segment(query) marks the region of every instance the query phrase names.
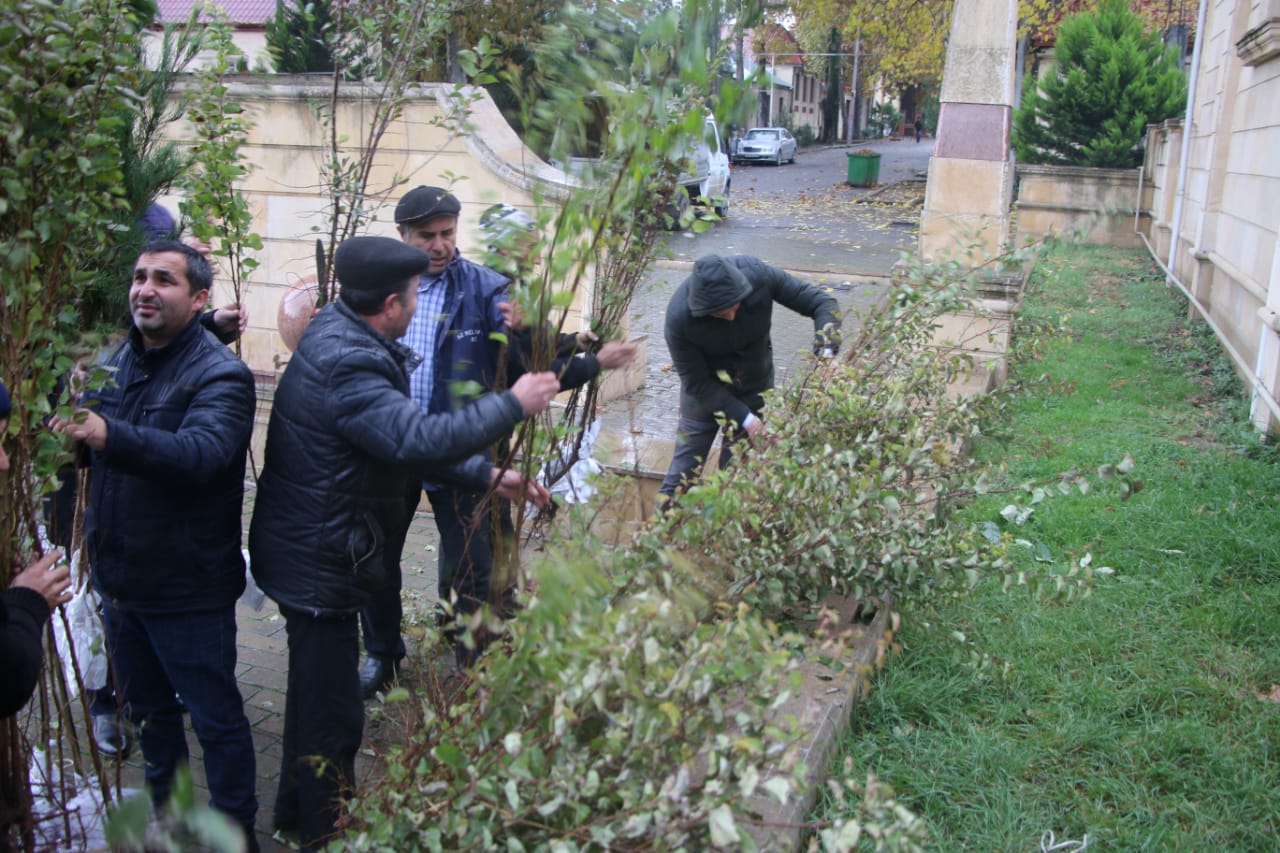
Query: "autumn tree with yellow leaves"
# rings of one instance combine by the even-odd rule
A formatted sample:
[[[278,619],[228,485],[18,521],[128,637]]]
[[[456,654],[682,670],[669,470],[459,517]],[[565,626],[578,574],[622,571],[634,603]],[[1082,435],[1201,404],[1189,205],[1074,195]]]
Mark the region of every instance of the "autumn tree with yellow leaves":
[[[857,95],[866,95],[877,87],[889,93],[904,96],[903,111],[909,116],[919,110],[912,97],[921,91],[939,91],[955,0],[793,0],[786,12],[771,12],[772,19],[780,23],[789,16],[796,39],[809,57],[805,68],[824,77],[832,104],[836,107],[853,70],[852,54],[858,53]],[[1097,7],[1097,0],[1018,0],[1018,37],[1051,45],[1058,25],[1065,16]],[[1163,30],[1174,24],[1186,24],[1188,0],[1175,3],[1152,0],[1133,0],[1132,7],[1152,27]],[[826,127],[835,127],[831,116],[826,116]],[[850,56],[820,57],[824,53]]]

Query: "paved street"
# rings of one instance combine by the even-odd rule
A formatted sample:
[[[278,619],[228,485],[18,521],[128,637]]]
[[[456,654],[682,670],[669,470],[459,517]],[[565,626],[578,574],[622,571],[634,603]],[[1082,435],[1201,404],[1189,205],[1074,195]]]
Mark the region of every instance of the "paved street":
[[[875,142],[800,151],[795,163],[782,166],[743,164],[732,167],[729,218],[704,235],[674,235],[669,246],[672,258],[691,261],[702,254],[753,254],[772,264],[794,271],[814,271],[885,276],[902,251],[914,249],[919,211],[884,210],[862,202],[875,194],[878,188],[858,188],[847,185],[847,153],[867,149],[880,153],[879,186],[917,179],[923,181],[934,141],[883,140]]]
[[[671,293],[687,275],[693,260],[704,254],[750,254],[830,290],[840,302],[848,324],[856,322],[856,314],[885,297],[889,271],[903,252],[915,251],[920,206],[933,141],[884,140],[800,152],[794,165],[736,165],[732,172],[729,216],[706,233],[671,234],[663,257],[638,289],[632,304],[631,335],[647,335],[648,360],[645,387],[627,397],[610,402],[602,410],[602,430],[612,433],[623,448],[619,457],[607,460],[628,465],[639,459],[642,467],[665,473],[666,443],[674,436],[679,385],[662,336],[666,307]],[[812,321],[780,308],[775,312],[773,340],[779,383],[786,383],[788,374],[804,365],[813,337]],[[881,154],[879,186],[859,189],[847,185],[847,152],[869,148]]]

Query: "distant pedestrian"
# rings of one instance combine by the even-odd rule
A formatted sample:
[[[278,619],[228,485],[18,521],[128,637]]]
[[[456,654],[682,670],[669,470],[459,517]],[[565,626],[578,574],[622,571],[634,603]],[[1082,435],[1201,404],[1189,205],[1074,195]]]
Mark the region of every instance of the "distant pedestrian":
[[[921,141],[924,128],[924,124],[921,117],[918,116],[914,124],[915,134],[915,139],[918,144]]]
[[[839,314],[837,300],[815,287],[753,257],[708,255],[696,260],[691,275],[675,290],[667,308],[664,336],[681,383],[680,408],[675,450],[670,468],[659,490],[663,509],[671,504],[678,490],[686,487],[704,461],[720,428],[716,415],[722,415],[727,422],[720,460],[722,468],[731,460],[732,444],[744,436],[753,439],[763,434],[763,393],[774,386],[774,367],[770,334],[774,302],[813,319],[815,330],[814,353],[833,356],[838,346]]]

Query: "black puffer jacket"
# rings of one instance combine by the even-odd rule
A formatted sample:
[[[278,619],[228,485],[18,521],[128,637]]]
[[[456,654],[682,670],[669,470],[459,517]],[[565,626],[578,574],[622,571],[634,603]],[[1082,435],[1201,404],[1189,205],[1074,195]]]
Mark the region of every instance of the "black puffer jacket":
[[[771,337],[772,308],[775,302],[814,320],[816,349],[836,342],[820,333],[829,326],[833,334],[839,325],[838,301],[821,290],[751,256],[731,256],[723,260],[741,272],[750,286],[733,321],[707,316],[695,316],[690,307],[691,275],[673,293],[666,313],[665,334],[672,361],[681,381],[680,411],[685,416],[707,418],[721,411],[730,420],[740,425],[753,408],[758,409],[762,403],[761,394],[774,386],[774,364]]]
[[[486,489],[491,468],[482,456],[464,458],[496,442],[522,419],[522,409],[512,393],[490,394],[455,412],[427,416],[409,397],[409,372],[416,357],[406,348],[379,335],[343,303],[330,303],[310,323],[277,386],[268,432],[264,467],[260,478],[250,534],[251,567],[256,581],[279,605],[316,616],[353,613],[367,604],[369,592],[382,585],[384,532],[401,524],[408,477],[445,477],[473,489]]]
[[[232,605],[244,589],[244,564],[241,551],[241,519],[246,455],[255,412],[255,386],[248,367],[193,319],[167,346],[145,350],[136,327],[106,363],[115,370],[115,386],[95,392],[96,401],[87,403],[108,421],[106,448],[91,455],[93,466],[85,525],[87,548],[96,587],[104,597],[133,610],[159,612],[194,612]]]
[[[32,696],[37,685],[43,659],[43,644],[44,626],[50,615],[48,603],[39,593],[25,587],[13,587],[0,593],[0,672],[6,673],[0,684],[0,720],[18,712]]]

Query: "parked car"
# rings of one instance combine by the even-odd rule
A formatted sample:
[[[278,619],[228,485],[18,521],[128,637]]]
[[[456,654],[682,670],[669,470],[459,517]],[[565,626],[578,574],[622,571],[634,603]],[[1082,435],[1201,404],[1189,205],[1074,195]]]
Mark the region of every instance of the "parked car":
[[[705,118],[702,137],[689,137],[675,153],[675,158],[683,161],[685,169],[677,178],[677,191],[667,200],[664,210],[668,218],[669,228],[678,229],[688,224],[684,216],[690,205],[696,203],[711,207],[719,218],[728,217],[731,186],[730,157],[725,147],[715,117],[708,113]],[[572,157],[564,164],[555,164],[580,179],[586,176],[601,177],[598,173],[599,162],[596,158]]]
[[[783,162],[794,163],[797,149],[797,141],[787,129],[779,127],[767,127],[765,128],[754,128],[747,131],[740,141],[734,156],[734,163],[755,162],[771,162],[780,166]]]

